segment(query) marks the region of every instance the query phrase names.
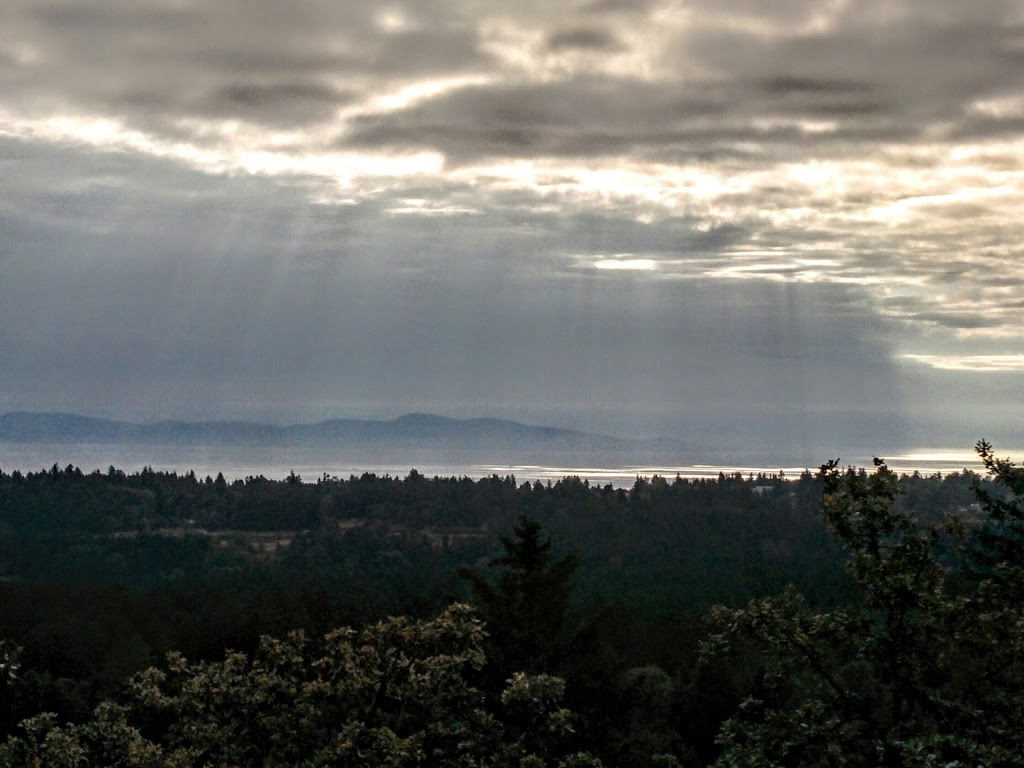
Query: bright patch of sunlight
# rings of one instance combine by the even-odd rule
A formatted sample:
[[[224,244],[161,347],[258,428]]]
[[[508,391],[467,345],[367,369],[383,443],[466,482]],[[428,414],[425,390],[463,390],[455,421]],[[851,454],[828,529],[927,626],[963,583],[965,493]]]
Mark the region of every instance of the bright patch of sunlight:
[[[341,109],[336,114],[341,121],[349,117],[392,112],[402,110],[452,91],[464,88],[488,84],[493,81],[492,77],[481,75],[468,75],[413,82],[363,102]]]
[[[603,270],[636,271],[655,271],[658,267],[657,263],[654,259],[641,258],[623,259],[611,258],[609,259],[600,259],[594,262],[593,266],[598,269]]]
[[[393,7],[381,9],[375,17],[375,21],[379,29],[388,33],[397,33],[405,31],[413,26],[410,19],[401,8]]]
[[[1002,355],[968,355],[964,356],[948,355],[904,354],[900,358],[925,365],[937,370],[975,372],[1007,372],[1024,371],[1024,354]]]
[[[978,114],[997,119],[1002,119],[1019,116],[1024,113],[1024,97],[1013,95],[1015,96],[1003,96],[986,99],[979,99],[972,104],[970,109]]]
[[[979,458],[977,454],[973,452],[961,451],[923,451],[919,452],[914,452],[885,458],[892,462],[962,462],[966,464],[974,464],[979,463]]]

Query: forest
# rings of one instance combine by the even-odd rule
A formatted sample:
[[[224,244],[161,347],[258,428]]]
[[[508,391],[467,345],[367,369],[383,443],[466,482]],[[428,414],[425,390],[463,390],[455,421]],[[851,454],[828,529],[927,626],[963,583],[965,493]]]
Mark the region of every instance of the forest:
[[[988,473],[897,476],[879,459],[870,471],[829,463],[795,477],[724,475],[708,480],[640,478],[627,490],[571,478],[545,484],[495,476],[486,479],[377,476],[227,480],[153,471],[84,473],[74,466],[0,477],[0,766],[613,766],[1020,766],[1024,758],[1024,472],[982,441],[977,447]]]

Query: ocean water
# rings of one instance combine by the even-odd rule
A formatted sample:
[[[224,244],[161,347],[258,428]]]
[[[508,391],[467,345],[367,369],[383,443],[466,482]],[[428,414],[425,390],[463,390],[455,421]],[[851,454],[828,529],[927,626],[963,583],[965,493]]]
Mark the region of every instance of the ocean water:
[[[0,443],[0,469],[7,473],[17,470],[24,472],[74,465],[87,473],[113,466],[131,474],[145,467],[182,474],[193,471],[201,478],[222,473],[228,481],[261,475],[270,479],[282,479],[294,471],[309,483],[325,476],[345,479],[367,473],[404,477],[414,468],[425,477],[465,477],[514,476],[517,481],[556,481],[574,475],[597,484],[630,487],[638,477],[714,478],[720,474],[781,474],[794,478],[806,469],[816,471],[818,465],[786,455],[749,457],[732,461],[703,462],[682,456],[644,456],[642,463],[632,463],[620,456],[570,456],[547,453],[501,457],[410,450],[404,452],[344,451],[321,447],[268,448],[255,445],[236,446],[146,445]],[[948,474],[968,469],[979,473],[985,471],[974,453],[954,450],[926,449],[903,452],[885,457],[891,469],[901,473]],[[838,451],[844,465],[871,467],[871,457]],[[1024,452],[1010,453],[1013,458]]]

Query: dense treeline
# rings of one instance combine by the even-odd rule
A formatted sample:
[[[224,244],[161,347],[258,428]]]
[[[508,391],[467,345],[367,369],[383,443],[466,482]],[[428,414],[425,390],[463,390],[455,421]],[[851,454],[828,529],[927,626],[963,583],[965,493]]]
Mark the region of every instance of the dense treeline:
[[[342,625],[371,628],[390,614],[429,620],[456,600],[471,600],[487,624],[486,663],[465,678],[499,722],[506,683],[518,671],[565,679],[565,704],[575,712],[571,738],[542,760],[564,760],[575,751],[589,751],[613,765],[648,765],[656,754],[700,765],[721,754],[713,739],[723,721],[737,733],[736,706],[748,696],[764,696],[771,660],[756,651],[761,638],[716,636],[733,654],[697,655],[714,630],[704,619],[712,604],[725,604],[745,617],[743,605],[795,585],[806,611],[843,611],[864,596],[863,578],[843,567],[852,548],[821,509],[822,490],[834,494],[835,474],[794,478],[722,476],[714,480],[639,479],[629,491],[568,478],[553,485],[492,478],[363,477],[236,481],[157,472],[84,474],[72,467],[0,476],[0,625],[7,649],[18,648],[19,670],[0,706],[3,730],[19,734],[17,722],[43,710],[95,730],[92,709],[100,699],[118,699],[128,677],[177,651],[198,664],[225,664],[225,649],[260,654],[260,637],[300,630],[315,639]],[[895,478],[889,506],[916,526],[956,515],[970,527],[982,514],[975,492],[989,505],[1000,498],[998,487],[967,472],[948,476]],[[961,572],[954,540],[935,541],[936,558]],[[875,476],[852,472],[841,475],[853,484]]]

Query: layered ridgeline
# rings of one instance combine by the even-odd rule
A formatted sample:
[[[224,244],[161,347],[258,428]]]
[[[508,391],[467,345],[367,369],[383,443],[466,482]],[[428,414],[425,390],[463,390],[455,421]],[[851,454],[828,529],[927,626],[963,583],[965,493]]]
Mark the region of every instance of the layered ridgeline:
[[[464,446],[536,446],[548,448],[613,450],[640,446],[640,442],[592,433],[542,426],[531,426],[512,421],[493,418],[457,419],[422,413],[409,414],[390,420],[333,419],[311,424],[279,426],[240,421],[205,421],[199,422],[167,421],[145,424],[87,417],[68,413],[18,413],[0,415],[0,441],[31,443],[243,444],[290,445],[321,442],[344,443],[458,444]]]
[[[224,421],[135,423],[60,413],[10,413],[0,416],[0,447],[6,446],[6,462],[0,454],[0,464],[34,469],[37,455],[47,466],[53,461],[91,466],[122,465],[136,460],[153,465],[200,469],[210,456],[181,453],[198,450],[217,457],[218,470],[234,466],[241,470],[273,473],[281,467],[324,467],[399,467],[447,465],[454,468],[481,465],[549,465],[558,467],[613,466],[641,466],[651,461],[673,466],[696,455],[689,444],[675,439],[637,440],[547,426],[534,426],[496,418],[458,419],[423,413],[407,414],[391,420],[333,419],[316,423],[281,426],[242,421]],[[62,446],[56,455],[48,446]]]

